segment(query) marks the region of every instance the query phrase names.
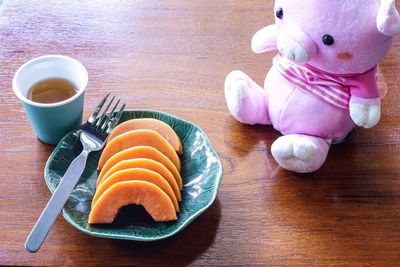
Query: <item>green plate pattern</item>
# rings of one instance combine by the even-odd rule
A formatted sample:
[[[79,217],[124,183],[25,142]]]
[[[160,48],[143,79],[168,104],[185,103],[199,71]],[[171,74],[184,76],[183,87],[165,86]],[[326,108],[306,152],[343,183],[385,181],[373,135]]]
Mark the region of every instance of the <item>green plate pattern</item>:
[[[171,222],[155,222],[145,213],[143,208],[132,207],[122,210],[118,216],[118,221],[110,225],[89,225],[87,222],[98,173],[96,169],[101,152],[90,153],[85,170],[63,209],[62,213],[65,219],[76,228],[87,234],[98,237],[142,241],[153,241],[163,239],[176,234],[207,209],[215,201],[222,177],[222,165],[219,157],[213,148],[204,132],[197,126],[184,120],[163,112],[150,110],[126,110],[123,115],[120,122],[136,118],[154,118],[163,121],[172,127],[180,138],[184,149],[182,156],[181,154],[182,169],[181,173],[183,181],[182,199],[177,221]],[[47,162],[44,172],[44,178],[49,190],[53,193],[63,175],[72,161],[82,150],[82,146],[79,140],[79,130],[65,136],[52,153]]]

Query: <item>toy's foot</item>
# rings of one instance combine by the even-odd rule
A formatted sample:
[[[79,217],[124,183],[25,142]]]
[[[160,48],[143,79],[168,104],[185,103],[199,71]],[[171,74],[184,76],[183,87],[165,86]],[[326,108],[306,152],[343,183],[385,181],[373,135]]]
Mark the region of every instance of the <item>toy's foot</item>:
[[[265,90],[260,87],[245,74],[240,71],[233,71],[226,77],[225,84],[225,96],[229,111],[235,119],[243,123],[250,124],[269,124],[268,109],[267,107]]]
[[[323,139],[315,137],[303,135],[294,134],[280,137],[273,143],[271,148],[272,154],[281,167],[299,173],[309,173],[319,169],[325,161],[329,150],[330,144]]]

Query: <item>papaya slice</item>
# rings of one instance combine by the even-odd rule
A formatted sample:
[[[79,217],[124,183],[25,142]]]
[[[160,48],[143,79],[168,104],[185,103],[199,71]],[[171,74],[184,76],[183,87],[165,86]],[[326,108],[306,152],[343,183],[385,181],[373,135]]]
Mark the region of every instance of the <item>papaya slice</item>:
[[[154,184],[161,188],[171,199],[177,212],[179,211],[179,206],[175,195],[171,187],[167,181],[158,173],[153,171],[142,168],[132,168],[118,171],[106,178],[102,184],[100,184],[96,191],[92,201],[92,205],[94,205],[98,199],[105,191],[113,185],[119,182],[133,180],[140,180],[149,182]]]
[[[174,149],[168,141],[158,133],[152,130],[144,129],[138,129],[140,130],[135,130],[124,133],[115,137],[107,144],[102,153],[98,163],[98,170],[102,169],[107,160],[117,153],[125,149],[130,148],[136,146],[149,146],[153,147],[157,149],[165,155],[173,162],[176,167],[178,171],[180,171],[181,165],[180,160],[177,154]]]
[[[143,206],[145,209],[155,221],[167,221],[176,220],[177,218],[174,206],[169,196],[164,191],[154,184],[144,181],[136,180],[130,181],[119,182],[113,185],[101,195],[92,208],[88,220],[88,224],[105,224],[113,222],[120,208],[127,205],[134,204]]]
[[[129,131],[140,129],[148,129],[153,130],[157,132],[167,140],[172,146],[178,154],[183,154],[183,148],[180,139],[176,133],[169,125],[162,121],[157,119],[149,118],[141,118],[139,119],[134,119],[128,120],[120,124],[116,127],[114,129],[110,134],[107,142],[110,142],[114,138],[119,135],[125,133]]]
[[[107,181],[108,177],[117,172],[125,169],[140,168],[146,169],[157,173],[161,175],[168,183],[171,187],[178,201],[181,201],[181,194],[177,182],[174,177],[172,173],[162,164],[154,160],[145,158],[138,158],[134,159],[124,160],[119,162],[108,170],[104,175],[98,183],[98,187],[102,185],[103,181]]]
[[[98,177],[96,186],[98,186],[103,177],[109,169],[110,169],[114,166],[121,161],[126,160],[137,158],[147,158],[159,162],[167,168],[173,175],[178,185],[179,190],[182,190],[183,184],[181,176],[176,167],[171,161],[171,160],[155,148],[148,146],[136,146],[121,151],[112,156],[104,165],[99,174]]]

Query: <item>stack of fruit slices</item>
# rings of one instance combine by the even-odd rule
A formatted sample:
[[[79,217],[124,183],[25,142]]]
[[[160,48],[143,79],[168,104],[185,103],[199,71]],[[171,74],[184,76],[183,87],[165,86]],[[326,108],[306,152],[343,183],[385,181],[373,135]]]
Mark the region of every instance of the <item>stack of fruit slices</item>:
[[[167,221],[176,220],[179,209],[179,202],[181,201],[182,179],[180,174],[181,164],[178,154],[183,154],[183,148],[180,139],[170,126],[159,120],[147,118],[129,120],[117,126],[110,135],[98,163],[99,174],[96,185],[96,191],[92,201],[92,208],[88,219],[88,224],[99,224],[112,223],[121,207],[131,204],[142,205],[155,221]]]

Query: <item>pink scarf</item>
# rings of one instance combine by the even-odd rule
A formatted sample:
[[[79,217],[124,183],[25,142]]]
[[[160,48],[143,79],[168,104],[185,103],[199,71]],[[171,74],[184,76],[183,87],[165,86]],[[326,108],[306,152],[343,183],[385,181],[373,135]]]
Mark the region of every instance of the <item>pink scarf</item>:
[[[278,54],[273,61],[274,66],[276,66],[280,73],[289,81],[309,94],[319,98],[328,103],[340,108],[349,109],[350,93],[350,89],[348,85],[346,85],[346,78],[321,72],[316,69],[311,69],[305,65],[304,66],[296,64]]]

